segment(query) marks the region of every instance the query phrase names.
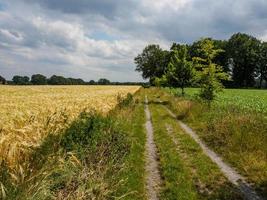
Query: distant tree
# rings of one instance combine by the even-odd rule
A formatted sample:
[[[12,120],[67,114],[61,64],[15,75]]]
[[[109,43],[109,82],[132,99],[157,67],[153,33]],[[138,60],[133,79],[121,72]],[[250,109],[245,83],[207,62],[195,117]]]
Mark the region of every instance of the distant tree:
[[[98,84],[101,85],[109,85],[110,83],[110,81],[109,80],[104,78],[100,78],[98,81]]]
[[[217,49],[215,49],[213,40],[208,39],[202,39],[200,42],[199,48],[198,50],[201,56],[202,57],[194,57],[193,60],[200,70],[198,73],[198,79],[201,87],[200,96],[203,99],[207,101],[209,106],[216,96],[216,93],[222,90],[223,86],[221,82],[221,80],[226,80],[229,78],[228,74],[224,72],[222,67],[213,62],[213,59],[223,50]]]
[[[68,78],[68,80],[70,83],[68,84],[75,85],[84,85],[85,83],[85,81],[79,78],[79,79],[72,78]]]
[[[156,77],[160,77],[165,73],[165,69],[166,69],[169,62],[170,56],[168,51],[165,51],[161,49],[159,45],[152,44],[145,47],[142,53],[137,56],[134,60],[136,65],[136,71],[141,72],[142,72],[142,77],[145,79],[149,79],[151,84],[152,83]]]
[[[26,76],[19,76],[17,75],[13,77],[12,80],[14,84],[19,85],[27,85],[31,82],[29,82],[30,78]]]
[[[5,78],[1,76],[0,77],[0,84],[7,84],[7,82]]]
[[[229,40],[227,45],[227,49],[228,59],[232,59],[233,69],[233,79],[235,86],[240,87],[253,87],[255,83],[256,69],[259,64],[260,46],[260,41],[254,37],[251,36],[246,34],[238,33],[232,36]]]
[[[53,85],[70,85],[71,83],[72,82],[68,79],[62,76],[52,75],[54,76],[51,76],[48,80],[48,84]]]
[[[91,80],[87,83],[89,83],[89,85],[95,85],[97,83],[93,80]]]
[[[181,45],[174,48],[173,47],[172,55],[168,67],[166,71],[165,76],[163,76],[163,83],[166,79],[170,86],[172,86],[181,88],[182,92],[182,95],[184,95],[184,88],[189,85],[192,81],[195,75],[195,69],[194,69],[192,61],[188,61],[188,53],[187,48],[185,45]]]
[[[32,75],[31,79],[31,83],[35,85],[46,85],[47,84],[47,80],[46,76],[39,74],[36,74]]]
[[[259,77],[260,82],[259,83],[259,87],[262,88],[262,84],[264,79],[267,83],[267,42],[263,42],[261,45],[260,49],[259,60],[259,64],[257,68],[257,73]]]

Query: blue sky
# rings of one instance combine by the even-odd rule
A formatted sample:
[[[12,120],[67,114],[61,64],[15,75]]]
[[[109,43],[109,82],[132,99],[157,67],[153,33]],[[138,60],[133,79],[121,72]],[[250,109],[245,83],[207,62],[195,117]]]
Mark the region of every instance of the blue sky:
[[[29,75],[40,73],[50,76],[56,74],[68,77],[79,77],[85,80],[96,79],[104,77],[114,81],[142,81],[141,76],[135,70],[133,59],[148,43],[157,43],[167,50],[172,42],[190,43],[204,36],[227,40],[235,32],[245,32],[267,41],[267,0],[261,0],[130,0],[9,0],[0,0],[0,75],[10,79],[16,74]]]

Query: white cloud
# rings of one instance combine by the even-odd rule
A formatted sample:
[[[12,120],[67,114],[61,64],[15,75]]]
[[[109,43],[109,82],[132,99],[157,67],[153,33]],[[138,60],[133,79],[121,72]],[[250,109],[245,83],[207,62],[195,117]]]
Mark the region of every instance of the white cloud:
[[[87,80],[100,78],[105,76],[113,80],[141,80],[140,76],[134,71],[134,67],[133,58],[149,43],[159,43],[164,49],[168,49],[172,41],[179,42],[190,42],[201,37],[206,36],[225,39],[235,32],[247,32],[267,41],[267,12],[266,14],[267,4],[266,0],[217,0],[144,0],[140,1],[130,0],[82,0],[78,1],[74,0],[12,0],[6,1],[0,0],[0,4],[5,3],[5,10],[0,11],[0,57],[5,59],[0,61],[0,70],[6,78],[11,78],[14,74],[23,73],[30,75],[34,73],[55,74],[60,74],[68,76],[79,76]]]

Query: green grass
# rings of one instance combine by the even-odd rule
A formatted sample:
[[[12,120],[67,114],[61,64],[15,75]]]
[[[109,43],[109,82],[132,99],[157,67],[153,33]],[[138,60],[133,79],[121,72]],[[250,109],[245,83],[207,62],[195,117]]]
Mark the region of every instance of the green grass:
[[[225,96],[225,99],[232,99],[226,102],[215,101],[211,108],[197,100],[191,97],[175,97],[165,90],[161,90],[160,95],[164,97],[166,102],[168,100],[168,106],[184,121],[192,127],[206,144],[223,157],[224,160],[233,166],[251,182],[257,190],[265,196],[267,195],[267,126],[266,110],[262,110],[256,111],[253,106],[262,101],[262,105],[266,105],[267,101],[264,102],[266,95],[264,90],[227,90],[219,96]],[[248,109],[246,106],[246,102],[251,106]],[[243,99],[241,100],[234,102],[236,98]],[[260,98],[256,94],[263,94]],[[196,92],[196,89],[188,89],[190,90]]]
[[[267,90],[247,89],[224,89],[223,92],[219,93],[213,105],[213,106],[217,107],[218,106],[227,107],[231,106],[232,107],[237,107],[242,110],[250,112],[251,111],[255,111],[261,113],[267,114]],[[188,96],[192,98],[198,94],[199,90],[198,88],[186,88],[185,91]],[[169,91],[174,94],[180,94],[180,90],[178,89],[166,89]]]
[[[128,133],[128,138],[131,144],[130,153],[126,157],[124,165],[125,166],[118,177],[119,180],[124,180],[124,184],[116,191],[115,196],[123,196],[122,199],[127,200],[127,199],[132,200],[146,199],[145,183],[145,149],[146,135],[144,127],[145,119],[144,107],[143,100],[144,99],[143,92],[139,91],[135,96],[135,107],[127,107],[117,115],[117,119],[122,122],[121,125],[122,129]]]
[[[184,199],[188,200],[193,199],[242,199],[235,191],[234,187],[226,179],[217,167],[202,151],[198,144],[189,136],[182,131],[177,122],[176,119],[172,118],[166,110],[158,102],[160,96],[155,90],[151,90],[148,92],[150,102],[149,107],[151,111],[155,137],[155,141],[158,148],[160,158],[161,172],[163,177],[164,183],[161,193],[161,199]]]

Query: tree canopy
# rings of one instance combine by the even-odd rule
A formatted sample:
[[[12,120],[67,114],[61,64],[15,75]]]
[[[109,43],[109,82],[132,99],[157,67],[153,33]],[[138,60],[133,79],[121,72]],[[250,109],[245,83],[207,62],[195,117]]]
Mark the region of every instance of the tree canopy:
[[[258,65],[260,53],[260,41],[254,37],[247,35],[248,34],[237,33],[232,36],[229,40],[227,46],[227,51],[228,59],[232,59],[233,69],[232,76],[235,86],[240,87],[253,87],[255,83],[256,71]]]
[[[149,79],[152,84],[156,77],[161,77],[164,73],[169,62],[170,56],[169,57],[169,52],[165,50],[162,50],[159,45],[155,45],[153,44],[146,47],[145,47],[142,53],[137,56],[134,60],[136,65],[136,71],[141,72],[142,72],[142,77],[145,79]]]
[[[184,45],[174,47],[171,54],[172,55],[165,74],[168,84],[175,87],[180,87],[182,90],[182,95],[184,95],[184,88],[189,85],[194,77],[195,73],[195,68],[193,67],[193,63],[190,61],[188,61],[188,56],[187,47]]]
[[[1,76],[0,77],[0,84],[6,84],[7,82],[5,78]]]
[[[220,50],[215,53],[216,56],[212,56],[212,63],[221,66],[222,71],[230,75],[230,79],[226,80],[221,80],[225,87],[231,87],[243,88],[252,87],[261,87],[265,85],[267,88],[266,62],[267,64],[267,42],[263,42],[254,37],[244,33],[236,33],[231,36],[229,40],[218,40],[210,38],[205,38],[195,41],[191,44],[185,44],[173,43],[169,50],[164,50],[158,45],[154,44],[146,46],[142,52],[135,58],[136,70],[142,73],[142,77],[145,79],[149,79],[150,83],[162,84],[166,84],[166,73],[170,60],[175,49],[179,49],[181,46],[185,46],[188,51],[187,58],[188,61],[193,61],[193,58],[202,58],[206,59],[207,55],[211,55],[211,52],[206,52],[202,50],[202,44],[203,40],[212,41],[213,50]],[[198,60],[198,65],[194,64],[194,67],[196,71],[202,70],[199,64],[201,64],[201,60]]]
[[[193,60],[194,61],[196,66],[198,66],[199,71],[198,72],[198,77],[197,77],[201,87],[200,96],[202,99],[207,100],[210,105],[211,100],[212,102],[216,96],[217,92],[221,91],[221,90],[223,86],[221,81],[223,80],[227,80],[229,78],[227,73],[224,72],[222,67],[219,65],[213,62],[214,58],[224,50],[220,49],[216,49],[214,45],[214,41],[210,39],[202,39],[199,43],[198,49],[197,49],[201,56],[202,57],[194,57]]]
[[[30,84],[29,80],[31,79],[27,76],[23,76],[15,75],[12,79],[13,83],[17,85],[26,85]]]
[[[47,80],[46,76],[39,74],[35,74],[31,76],[31,83],[35,85],[43,85],[47,84]]]

